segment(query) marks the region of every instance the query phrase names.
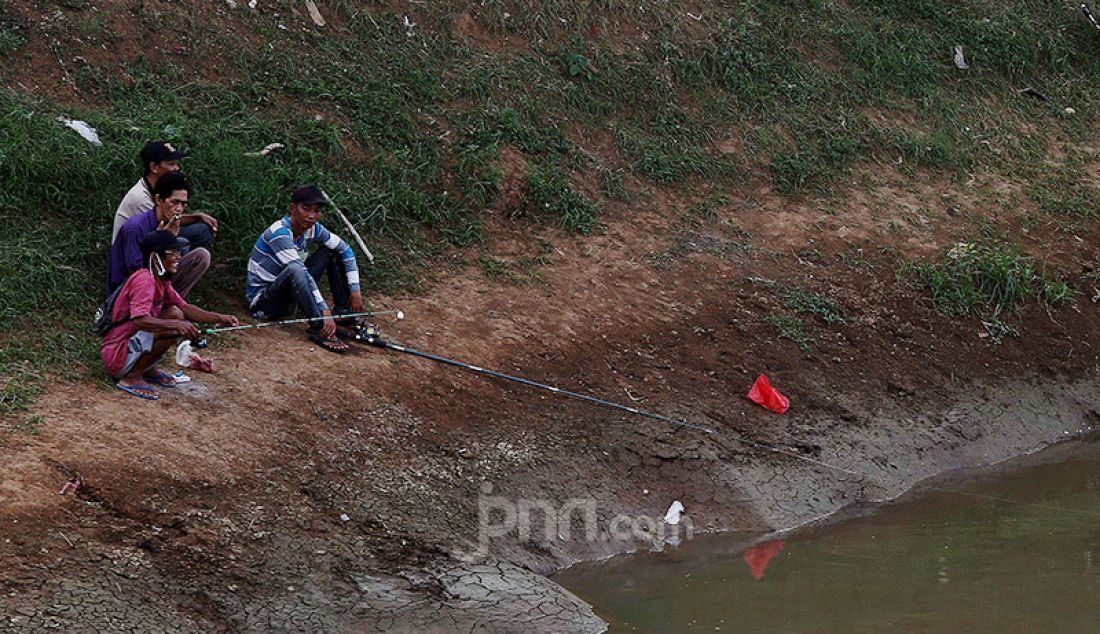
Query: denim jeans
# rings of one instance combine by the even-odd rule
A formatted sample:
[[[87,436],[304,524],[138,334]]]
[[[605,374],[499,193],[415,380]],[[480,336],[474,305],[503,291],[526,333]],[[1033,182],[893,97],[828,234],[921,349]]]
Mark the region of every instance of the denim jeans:
[[[208,247],[213,242],[213,232],[208,224],[198,221],[185,226],[180,227],[177,238],[181,251],[181,255],[185,255],[193,249]]]
[[[323,274],[327,275],[334,302],[333,312],[336,313],[347,308],[351,293],[341,253],[322,246],[307,258],[304,264],[300,261],[291,263],[262,291],[252,306],[253,315],[261,319],[275,320],[293,311],[296,306],[302,310],[307,317],[320,317],[321,313],[316,307],[308,279],[317,280]],[[319,329],[322,323],[318,320],[310,323],[311,329]],[[262,313],[262,317],[255,314]]]

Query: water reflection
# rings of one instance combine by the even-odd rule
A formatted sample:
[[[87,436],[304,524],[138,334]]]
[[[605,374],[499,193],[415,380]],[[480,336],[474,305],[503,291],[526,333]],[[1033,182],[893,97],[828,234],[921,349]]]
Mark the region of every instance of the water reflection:
[[[771,540],[744,550],[743,559],[749,566],[751,575],[757,580],[763,580],[765,571],[771,559],[781,552],[785,542],[782,540]]]
[[[814,527],[779,540],[754,543],[760,536],[730,535],[700,538],[662,553],[621,558],[568,571],[555,579],[591,603],[611,625],[611,631],[667,632],[698,631],[778,632],[1100,632],[1100,579],[1093,555],[1100,546],[1100,443],[1083,443],[1048,450],[1009,469],[1003,467],[940,482],[909,499],[846,522]]]

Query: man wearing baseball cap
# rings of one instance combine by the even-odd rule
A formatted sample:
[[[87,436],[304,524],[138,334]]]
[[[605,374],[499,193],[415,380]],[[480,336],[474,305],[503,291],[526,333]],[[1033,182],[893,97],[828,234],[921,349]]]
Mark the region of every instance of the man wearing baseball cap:
[[[256,241],[247,266],[246,298],[254,318],[268,320],[277,319],[298,307],[306,316],[318,318],[310,324],[310,339],[327,351],[344,352],[349,347],[337,338],[338,332],[329,307],[318,288],[316,280],[321,275],[327,276],[337,312],[362,312],[363,306],[355,253],[346,242],[328,231],[319,221],[322,210],[330,203],[318,186],[310,184],[296,188],[290,198],[289,213],[266,229]],[[309,248],[315,245],[317,250],[303,259]]]
[[[144,171],[142,178],[128,191],[118,207],[114,219],[111,241],[114,242],[121,228],[129,218],[153,208],[154,202],[152,193],[157,181],[165,174],[180,170],[179,160],[186,157],[189,153],[177,149],[172,145],[163,141],[152,141],[145,145],[139,155]],[[184,255],[192,249],[209,246],[217,229],[217,221],[211,216],[201,212],[181,215],[178,236]]]

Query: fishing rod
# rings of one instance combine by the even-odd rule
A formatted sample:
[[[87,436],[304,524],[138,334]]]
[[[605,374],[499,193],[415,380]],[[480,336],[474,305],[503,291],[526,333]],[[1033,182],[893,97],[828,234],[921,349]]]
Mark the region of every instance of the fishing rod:
[[[200,330],[200,334],[219,334],[225,332],[264,328],[270,326],[310,322],[324,319],[324,317],[309,317],[303,318],[264,322],[258,323],[219,328],[209,328]],[[378,311],[351,313],[331,316],[333,319],[338,320],[347,318],[371,316],[378,316],[391,314],[395,315],[397,320],[403,320],[405,316],[402,310],[387,310],[385,311]]]
[[[368,248],[356,229],[350,221],[336,205],[325,191],[321,190],[323,196],[333,210],[338,214],[354,237],[370,264],[373,265],[375,260],[374,256]]]
[[[518,383],[567,397],[657,420],[676,426],[695,430],[710,435],[728,437],[746,446],[782,455],[832,470],[842,472],[862,478],[862,474],[846,468],[824,462],[787,450],[764,443],[757,442],[736,434],[721,431],[701,425],[651,412],[591,396],[563,389],[524,378],[499,372],[382,340],[374,329],[357,332],[357,340],[376,347],[411,355],[496,378]]]

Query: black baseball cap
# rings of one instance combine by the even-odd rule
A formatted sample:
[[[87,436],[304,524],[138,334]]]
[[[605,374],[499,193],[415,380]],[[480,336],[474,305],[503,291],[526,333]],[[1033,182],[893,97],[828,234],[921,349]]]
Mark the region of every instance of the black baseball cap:
[[[172,145],[163,141],[153,141],[146,144],[141,151],[139,156],[145,166],[149,163],[158,163],[171,160],[178,160],[188,156],[188,152],[178,150]]]
[[[152,253],[162,254],[167,251],[180,249],[178,238],[169,231],[165,230],[159,230],[150,232],[144,235],[140,241],[139,246],[143,255],[147,256]]]
[[[329,201],[320,188],[313,184],[306,184],[296,188],[292,194],[291,199],[291,203],[299,203],[309,205],[328,205]]]

